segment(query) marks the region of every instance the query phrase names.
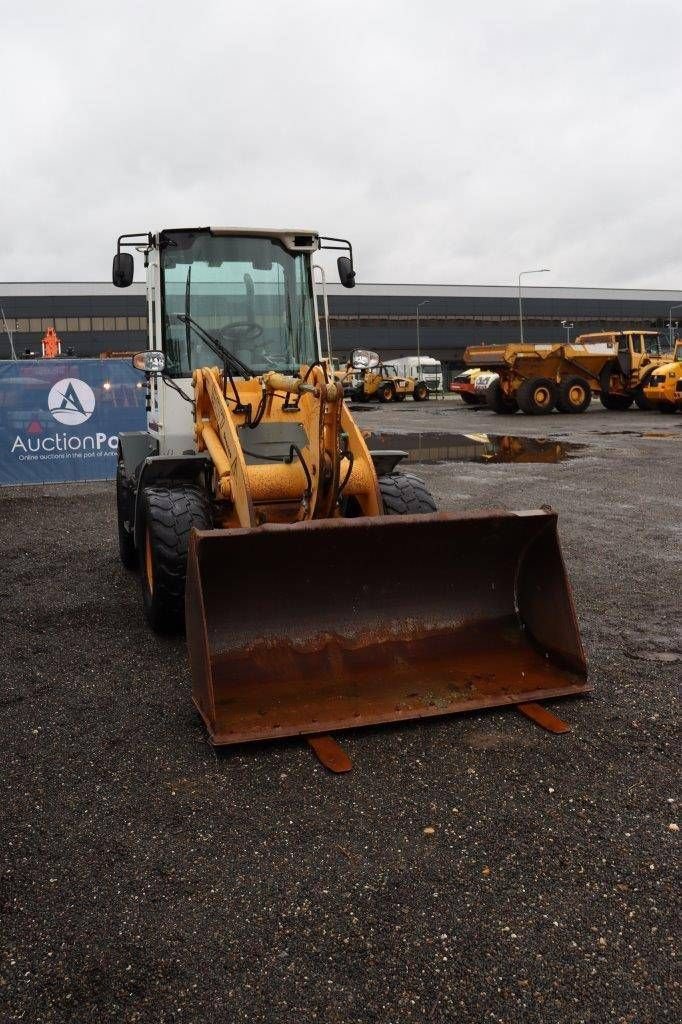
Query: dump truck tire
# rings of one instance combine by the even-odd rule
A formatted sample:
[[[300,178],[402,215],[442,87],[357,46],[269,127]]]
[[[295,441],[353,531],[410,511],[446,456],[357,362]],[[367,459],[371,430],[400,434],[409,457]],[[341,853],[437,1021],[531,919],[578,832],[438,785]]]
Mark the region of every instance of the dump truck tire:
[[[460,397],[465,405],[473,406],[481,404],[481,399],[475,395],[465,392],[461,392]]]
[[[557,388],[554,382],[547,378],[538,377],[523,381],[518,390],[517,395],[519,408],[528,415],[544,415],[551,412],[557,402]]]
[[[385,515],[427,514],[437,511],[436,503],[423,480],[411,474],[395,473],[378,478]]]
[[[611,394],[605,394],[603,391],[600,395],[600,401],[604,408],[610,411],[625,411],[631,407],[633,400],[632,396]]]
[[[138,558],[133,532],[125,525],[132,522],[133,494],[123,462],[120,458],[117,465],[116,484],[116,497],[119,552],[121,562],[127,569],[135,569],[138,565]]]
[[[140,555],[141,575],[145,614],[153,630],[160,633],[174,633],[182,630],[184,623],[184,605],[187,558],[190,535],[193,528],[208,530],[212,524],[208,496],[201,488],[178,483],[145,488],[142,495],[143,545]]]
[[[422,382],[416,384],[413,393],[413,400],[417,402],[426,401],[429,397],[429,393],[427,385]]]
[[[503,392],[499,379],[491,383],[485,394],[487,407],[498,414],[513,414],[517,412],[519,407],[515,398],[510,398]]]
[[[390,384],[386,384],[379,388],[377,394],[380,402],[387,403],[393,401],[395,394],[394,387]]]
[[[566,413],[582,413],[590,406],[592,396],[589,384],[580,377],[574,376],[562,381],[559,390],[556,406],[559,411]]]

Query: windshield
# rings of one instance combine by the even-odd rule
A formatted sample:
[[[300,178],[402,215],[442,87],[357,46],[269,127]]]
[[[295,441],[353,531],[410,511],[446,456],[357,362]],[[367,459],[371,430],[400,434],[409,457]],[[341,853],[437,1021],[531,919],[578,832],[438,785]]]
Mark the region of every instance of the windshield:
[[[172,376],[189,376],[194,368],[216,365],[219,359],[194,329],[187,331],[186,324],[177,318],[187,314],[255,373],[271,370],[292,374],[317,359],[314,303],[306,253],[289,253],[280,242],[266,238],[225,236],[214,236],[207,232],[169,232],[161,235],[161,259],[164,306],[163,329],[167,371]]]

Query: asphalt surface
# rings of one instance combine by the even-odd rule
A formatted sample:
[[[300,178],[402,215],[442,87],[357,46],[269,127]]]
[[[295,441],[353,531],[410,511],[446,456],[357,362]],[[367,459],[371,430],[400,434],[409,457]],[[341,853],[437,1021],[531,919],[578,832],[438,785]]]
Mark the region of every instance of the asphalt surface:
[[[364,1022],[655,1022],[680,1019],[679,976],[673,967],[677,920],[677,694],[682,667],[680,568],[682,418],[640,412],[503,418],[446,401],[360,412],[360,424],[372,430],[490,432],[550,436],[588,446],[557,464],[442,463],[417,467],[444,509],[554,505],[591,670],[592,696],[549,705],[574,727],[569,735],[551,736],[510,709],[358,731],[340,737],[355,766],[348,776],[330,776],[302,742],[279,742],[214,753],[192,708],[184,642],[152,636],[142,621],[137,579],[118,564],[112,483],[0,490],[1,611],[4,639],[0,709],[2,847],[0,1021]]]

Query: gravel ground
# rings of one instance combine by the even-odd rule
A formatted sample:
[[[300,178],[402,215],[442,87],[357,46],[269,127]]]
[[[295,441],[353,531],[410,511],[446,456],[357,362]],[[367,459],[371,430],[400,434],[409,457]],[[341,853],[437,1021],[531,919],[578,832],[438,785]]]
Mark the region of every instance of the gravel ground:
[[[0,586],[6,647],[0,696],[0,741],[3,750],[0,1017],[3,1021],[363,1022],[655,1022],[680,1019],[679,978],[673,966],[676,913],[675,692],[682,665],[680,568],[682,418],[637,412],[505,419],[449,401],[360,412],[362,426],[379,430],[543,433],[589,446],[561,464],[478,465],[449,463],[419,467],[443,509],[551,504],[559,510],[562,542],[591,666],[593,696],[550,705],[574,726],[570,735],[551,736],[510,710],[346,733],[341,740],[355,763],[351,775],[330,776],[301,742],[274,743],[216,753],[208,745],[191,703],[184,643],[151,636],[142,622],[137,580],[119,566],[112,484],[4,489],[0,493],[4,573]]]

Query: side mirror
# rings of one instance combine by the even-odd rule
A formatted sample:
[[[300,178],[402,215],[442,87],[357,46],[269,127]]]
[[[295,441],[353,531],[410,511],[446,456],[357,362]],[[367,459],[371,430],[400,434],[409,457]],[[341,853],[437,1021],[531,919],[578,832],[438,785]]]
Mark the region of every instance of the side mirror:
[[[125,252],[117,252],[113,259],[112,276],[112,281],[115,287],[122,288],[128,287],[132,284],[134,275],[134,262],[132,254]]]
[[[348,257],[342,256],[337,259],[337,267],[341,284],[346,288],[351,288],[355,287],[355,272],[353,269],[351,259]]]
[[[156,350],[150,350],[137,353],[132,357],[132,363],[135,369],[148,373],[162,373],[165,367],[165,357],[163,352]]]
[[[352,354],[351,361],[354,369],[361,370],[369,369],[379,365],[380,359],[378,354],[374,352],[366,350],[355,350]]]

